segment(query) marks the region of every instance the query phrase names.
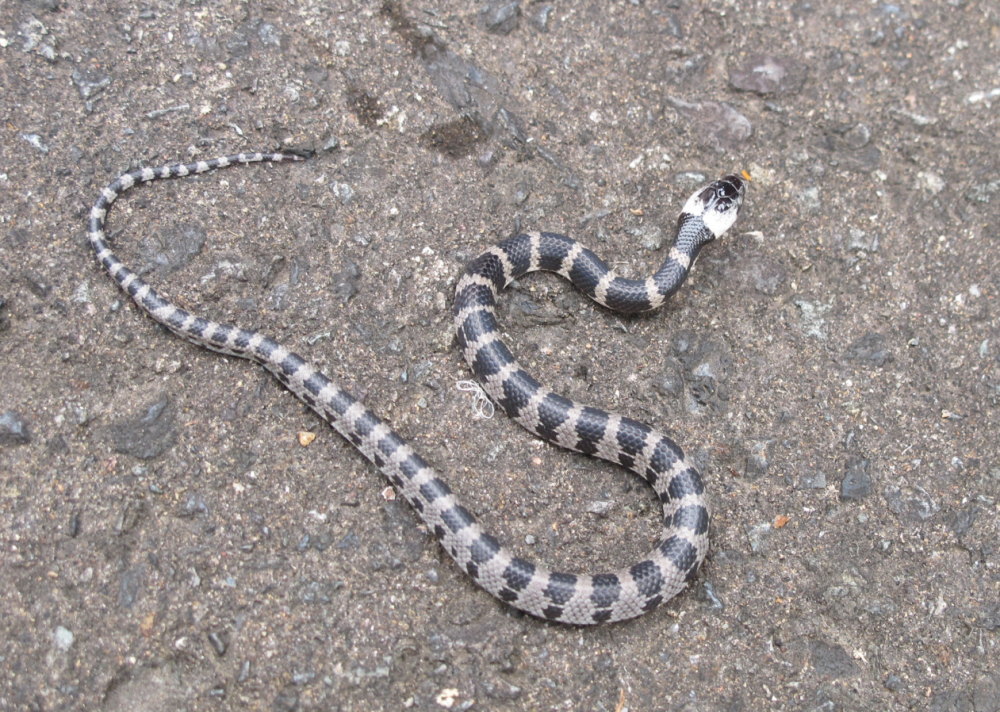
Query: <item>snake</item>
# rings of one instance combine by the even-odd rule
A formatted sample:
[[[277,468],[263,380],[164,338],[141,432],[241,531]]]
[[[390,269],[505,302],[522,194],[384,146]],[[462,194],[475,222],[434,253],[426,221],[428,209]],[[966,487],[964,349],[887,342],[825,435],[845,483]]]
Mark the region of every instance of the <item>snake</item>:
[[[483,389],[500,408],[532,434],[564,448],[609,461],[634,472],[651,485],[662,507],[662,531],[655,547],[637,562],[607,573],[568,573],[555,571],[515,554],[486,530],[435,470],[381,418],[302,357],[263,333],[199,316],[168,301],[116,256],[105,233],[106,216],[116,199],[137,184],[192,175],[243,164],[305,160],[309,154],[284,151],[248,153],[135,170],[120,175],[101,191],[89,214],[88,240],[101,267],[144,313],[177,336],[200,347],[257,362],[372,462],[411,506],[455,562],[480,587],[512,607],[544,620],[580,626],[621,621],[645,614],[682,591],[695,576],[709,549],[710,508],[702,477],[677,444],[659,430],[637,420],[574,401],[549,390],[522,368],[502,339],[496,317],[497,296],[513,281],[537,270],[557,273],[602,307],[627,314],[656,310],[683,284],[701,248],[722,235],[736,222],[750,179],[749,173],[728,175],[698,190],[687,200],[678,217],[675,239],[661,267],[648,278],[635,280],[619,276],[593,252],[571,237],[549,232],[528,232],[502,240],[469,263],[456,285],[453,312],[458,345]]]

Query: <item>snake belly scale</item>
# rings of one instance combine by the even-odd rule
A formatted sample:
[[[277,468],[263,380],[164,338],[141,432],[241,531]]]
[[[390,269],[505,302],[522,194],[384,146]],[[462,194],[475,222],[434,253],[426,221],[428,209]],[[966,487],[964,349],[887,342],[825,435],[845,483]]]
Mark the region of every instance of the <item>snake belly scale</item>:
[[[108,211],[117,197],[138,183],[202,173],[239,164],[304,160],[294,153],[247,153],[191,163],[140,169],[123,174],[103,189],[90,213],[88,238],[99,262],[118,285],[151,318],[185,340],[205,348],[258,362],[377,466],[424,521],[459,567],[486,591],[518,609],[547,620],[582,625],[619,621],[646,613],[679,592],[696,573],[708,550],[709,509],[701,476],[671,439],[642,422],[573,401],[550,391],[522,369],[500,337],[495,315],[496,296],[513,280],[538,269],[559,273],[599,305],[630,314],[657,308],[680,287],[701,247],[724,233],[736,220],[747,186],[746,174],[723,177],[689,197],[679,217],[675,242],[659,271],[643,281],[618,278],[599,257],[571,238],[547,232],[523,234],[499,242],[468,265],[455,290],[454,317],[459,347],[485,390],[499,406],[526,429],[552,443],[624,466],[649,482],[662,504],[662,533],[658,544],[640,561],[610,573],[559,573],[513,554],[484,529],[433,468],[380,418],[297,354],[264,334],[198,316],[169,302],[119,260],[108,244],[104,228]]]

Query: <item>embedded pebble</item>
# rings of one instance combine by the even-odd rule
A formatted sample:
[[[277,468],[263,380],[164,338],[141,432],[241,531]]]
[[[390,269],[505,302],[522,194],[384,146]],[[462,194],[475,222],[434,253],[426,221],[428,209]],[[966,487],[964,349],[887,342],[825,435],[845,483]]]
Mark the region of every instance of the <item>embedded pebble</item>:
[[[768,296],[775,296],[787,278],[784,268],[777,262],[767,258],[760,258],[747,265],[747,274],[755,291]]]
[[[56,649],[62,652],[66,652],[73,645],[75,638],[74,634],[68,629],[60,625],[55,628],[53,635],[53,643]]]
[[[1000,195],[1000,179],[995,179],[988,182],[975,184],[966,192],[965,197],[969,202],[978,203],[989,204],[994,197]]]
[[[769,461],[767,457],[767,449],[772,441],[764,441],[752,444],[745,461],[745,476],[749,479],[754,479],[767,473],[769,466]]]
[[[847,460],[844,478],[841,483],[840,499],[847,501],[857,501],[865,498],[870,494],[872,486],[872,480],[869,472],[870,460],[866,458],[855,456]]]
[[[145,460],[153,459],[172,447],[176,443],[177,433],[174,427],[174,410],[168,397],[163,396],[139,415],[113,424],[108,429],[113,448],[117,452]]]
[[[31,146],[43,154],[47,154],[50,150],[47,144],[44,143],[42,139],[38,134],[30,133],[22,133],[21,138],[28,142]]]
[[[88,101],[102,92],[111,82],[111,76],[93,69],[86,69],[84,70],[74,70],[71,75],[71,80],[76,87],[81,98]]]
[[[490,0],[483,5],[478,14],[479,21],[486,30],[492,34],[505,35],[516,29],[520,12],[520,2],[514,2]]]
[[[883,335],[875,332],[871,332],[856,340],[849,346],[846,355],[852,361],[869,364],[880,368],[893,360],[893,356],[887,345],[887,338]]]
[[[638,238],[639,242],[644,249],[651,251],[655,251],[662,248],[666,238],[663,229],[657,225],[651,224],[645,224],[629,228],[625,231],[632,237]]]
[[[684,116],[688,119],[691,126],[702,142],[717,149],[730,149],[739,148],[753,133],[753,126],[747,118],[728,103],[709,101],[690,103],[674,97],[668,97],[667,101]]]
[[[257,29],[257,35],[263,45],[275,47],[280,47],[281,43],[281,33],[272,23],[262,22]]]
[[[204,515],[208,514],[209,510],[208,506],[201,494],[197,492],[190,492],[180,510],[179,515],[182,518],[192,518],[198,515]]]
[[[358,293],[358,284],[361,278],[361,270],[357,263],[352,260],[347,260],[343,269],[331,275],[332,289],[332,294],[343,303],[347,302]]]
[[[586,511],[601,518],[605,518],[614,507],[614,502],[605,500],[591,501],[587,506]]]
[[[306,580],[300,581],[296,587],[296,596],[298,600],[305,604],[326,604],[332,602],[334,594],[345,586],[344,581],[329,579],[324,580]]]
[[[808,212],[817,212],[822,206],[821,193],[818,186],[805,186],[794,195],[796,199]]]
[[[798,91],[804,84],[806,75],[806,67],[791,58],[763,54],[752,56],[739,67],[729,72],[729,83],[735,89],[765,95]]]
[[[120,607],[128,609],[132,607],[138,599],[142,591],[145,577],[145,565],[139,564],[122,573],[119,582],[118,602]]]
[[[770,522],[749,526],[746,531],[751,550],[754,554],[762,554],[766,552],[769,540],[774,532],[774,528]]]
[[[934,172],[928,171],[918,171],[917,175],[918,183],[931,194],[936,195],[945,188],[946,184],[943,178]]]
[[[794,300],[795,306],[799,308],[801,315],[801,327],[803,332],[808,336],[812,336],[822,340],[826,340],[826,335],[825,330],[826,322],[823,316],[831,309],[831,305],[819,304],[810,302],[803,300]]]
[[[0,413],[0,446],[12,446],[30,443],[32,438],[26,422],[18,412],[11,410]]]
[[[45,25],[36,18],[31,17],[18,27],[18,31],[23,39],[21,50],[26,53],[34,53],[51,63],[56,62],[58,58],[56,46],[57,42],[55,37]]]
[[[818,674],[831,679],[837,679],[857,675],[859,671],[857,665],[848,653],[841,646],[819,641],[809,641],[809,648],[812,666]]]
[[[797,485],[799,489],[824,489],[827,484],[826,476],[824,472],[820,471],[807,471],[800,475]]]
[[[969,532],[980,510],[976,505],[971,505],[954,513],[948,523],[949,527],[959,538]]]
[[[941,508],[926,490],[918,486],[906,486],[888,485],[883,492],[883,496],[890,511],[900,517],[911,521],[920,522],[932,518]]]
[[[879,244],[879,235],[875,234],[869,233],[856,227],[851,227],[846,245],[848,249],[872,253],[878,252]]]
[[[217,656],[222,657],[225,653],[228,647],[226,639],[223,634],[213,632],[208,632],[207,637]]]
[[[206,241],[206,232],[200,225],[188,223],[172,225],[159,232],[141,238],[138,247],[138,254],[142,265],[141,272],[152,273],[162,276],[166,276],[187,265],[202,249]]]
[[[544,3],[534,7],[534,8],[529,16],[529,20],[534,27],[540,32],[547,32],[549,28],[549,24],[551,16],[554,10],[554,6],[549,3]]]

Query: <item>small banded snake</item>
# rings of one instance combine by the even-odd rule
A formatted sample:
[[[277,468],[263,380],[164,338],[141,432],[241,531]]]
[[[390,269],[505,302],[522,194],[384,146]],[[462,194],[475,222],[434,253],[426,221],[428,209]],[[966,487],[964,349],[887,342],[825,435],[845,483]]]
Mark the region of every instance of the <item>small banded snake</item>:
[[[545,388],[521,368],[500,338],[494,310],[498,294],[513,280],[537,269],[559,273],[599,305],[630,314],[657,308],[681,286],[701,247],[724,233],[736,220],[747,186],[748,174],[727,176],[701,189],[688,199],[678,219],[676,240],[660,269],[644,281],[619,278],[595,254],[568,237],[546,232],[523,234],[501,241],[470,263],[457,285],[454,312],[458,342],[466,360],[491,398],[523,427],[549,442],[622,465],[650,482],[663,506],[663,530],[659,544],[639,562],[609,574],[560,574],[512,554],[484,529],[431,467],[381,419],[298,355],[265,335],[197,316],[169,302],[119,260],[109,246],[103,227],[112,202],[134,185],[162,178],[181,177],[239,164],[304,160],[291,153],[252,153],[127,172],[104,188],[90,212],[88,238],[98,260],[115,282],[154,320],[192,344],[258,362],[377,466],[415,510],[460,567],[481,587],[514,607],[547,620],[579,625],[619,621],[643,614],[679,592],[695,574],[708,549],[709,508],[700,475],[668,437],[639,421],[571,401]]]

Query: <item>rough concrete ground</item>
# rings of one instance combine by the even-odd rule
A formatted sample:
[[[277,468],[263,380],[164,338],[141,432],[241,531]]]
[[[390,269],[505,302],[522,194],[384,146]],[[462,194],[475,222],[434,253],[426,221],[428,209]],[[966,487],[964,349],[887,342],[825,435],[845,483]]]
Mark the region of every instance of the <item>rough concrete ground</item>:
[[[15,0],[0,5],[0,534],[2,538],[0,707],[5,709],[542,710],[1000,710],[1000,444],[1000,66],[998,6],[985,0],[895,3],[656,2],[598,3],[121,2]],[[657,265],[683,199],[704,179],[745,167],[756,177],[735,234],[706,249],[685,289],[658,315],[626,319],[595,308],[554,276],[532,276],[506,295],[501,318],[514,350],[539,378],[560,392],[665,426],[703,466],[714,505],[713,552],[691,590],[635,622],[594,630],[557,627],[515,614],[473,586],[368,464],[257,367],[188,346],[142,317],[99,270],[84,244],[85,215],[103,184],[132,167],[280,146],[318,151],[307,164],[244,168],[137,189],[112,212],[109,229],[123,256],[180,303],[205,314],[268,330],[317,363],[410,437],[493,531],[528,555],[565,568],[606,568],[641,555],[656,538],[656,502],[632,475],[540,444],[504,417],[477,419],[450,331],[449,296],[463,264],[492,242],[519,229],[553,229],[577,236],[625,273],[638,277]]]

